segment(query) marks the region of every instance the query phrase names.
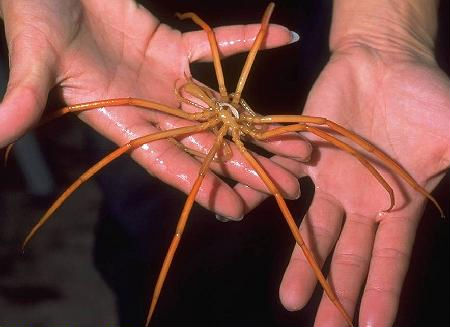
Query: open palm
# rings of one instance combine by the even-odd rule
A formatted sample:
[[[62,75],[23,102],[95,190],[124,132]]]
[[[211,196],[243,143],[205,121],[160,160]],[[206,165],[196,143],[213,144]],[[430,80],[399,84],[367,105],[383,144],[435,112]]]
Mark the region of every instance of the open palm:
[[[369,172],[353,157],[331,146],[324,145],[319,148],[311,163],[304,166],[305,173],[313,179],[316,189],[312,205],[300,228],[323,263],[335,245],[329,278],[337,294],[349,313],[354,313],[360,292],[364,288],[360,311],[359,325],[390,326],[395,318],[402,285],[408,266],[417,225],[422,214],[425,201],[423,197],[377,160],[372,161],[393,188],[397,203],[391,212],[383,212],[390,204],[388,194]],[[358,47],[353,47],[334,54],[311,91],[304,111],[305,115],[322,116],[339,123],[370,141],[404,167],[420,185],[431,191],[443,176],[449,165],[450,138],[448,126],[450,119],[449,79],[438,69],[434,62],[410,58],[392,65],[382,54],[373,49]],[[299,309],[307,302],[314,289],[314,277],[297,246],[285,274],[280,290],[281,301],[289,309]],[[316,325],[339,326],[346,324],[331,302],[324,296],[316,318]]]
[[[42,114],[49,90],[56,87],[65,103],[72,104],[102,99],[122,97],[140,97],[177,108],[179,104],[174,92],[176,85],[190,75],[189,64],[201,60],[211,60],[209,43],[204,31],[182,33],[161,23],[146,9],[130,0],[112,1],[61,1],[49,0],[36,2],[25,1],[3,2],[2,9],[10,54],[11,73],[7,93],[0,107],[0,144],[5,145],[22,135]],[[114,107],[80,113],[80,117],[98,131],[119,145],[138,137],[189,123],[157,112],[129,107],[122,108]],[[189,192],[198,174],[199,162],[181,150],[171,142],[163,140],[139,148],[132,153],[133,157],[152,174],[185,192]],[[200,204],[225,216],[237,218],[243,215],[247,189],[238,185],[234,190],[210,172],[206,178],[196,199]],[[215,30],[221,52],[225,56],[248,50],[259,29],[259,25],[241,25],[219,28]],[[214,169],[220,173],[225,169],[227,175],[258,190],[264,192],[265,188],[249,167],[238,158],[233,158],[221,166],[213,165]],[[287,196],[295,197],[299,192],[297,178],[272,160],[260,159],[276,180],[282,180],[283,190]],[[284,27],[271,25],[264,47],[272,47],[286,44],[291,41],[291,33]],[[184,139],[186,144],[198,151],[206,152],[212,135],[204,133]],[[294,147],[298,157],[308,156],[308,149],[301,140]],[[282,144],[270,148],[275,152],[286,152],[288,147]]]

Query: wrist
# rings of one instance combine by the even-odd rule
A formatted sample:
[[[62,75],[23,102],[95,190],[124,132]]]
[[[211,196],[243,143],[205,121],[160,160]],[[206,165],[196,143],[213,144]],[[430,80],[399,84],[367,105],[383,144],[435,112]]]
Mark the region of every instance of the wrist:
[[[437,0],[335,0],[333,7],[333,17],[330,35],[330,50],[335,52],[356,46],[364,46],[378,50],[382,53],[395,57],[420,57],[434,61],[434,40],[437,29]]]

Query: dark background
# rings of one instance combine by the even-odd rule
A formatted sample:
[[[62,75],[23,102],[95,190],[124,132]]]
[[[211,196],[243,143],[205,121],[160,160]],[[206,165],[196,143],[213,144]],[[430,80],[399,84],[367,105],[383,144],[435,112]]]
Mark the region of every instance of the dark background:
[[[278,298],[278,288],[294,244],[274,201],[269,199],[239,223],[218,223],[210,212],[195,206],[157,308],[153,323],[157,326],[181,321],[185,324],[242,325],[298,326],[311,325],[322,291],[318,287],[312,301],[302,311],[291,313],[283,309]],[[185,196],[154,180],[127,157],[113,164],[96,179],[105,192],[96,229],[95,264],[109,284],[119,296],[118,304],[122,323],[140,323]],[[328,59],[328,35],[331,18],[331,6],[329,1],[284,1],[277,4],[271,21],[284,25],[300,34],[302,41],[288,46],[259,53],[245,90],[245,100],[261,114],[272,112],[297,113],[304,104],[308,91]],[[448,220],[442,220],[433,206],[428,206],[418,230],[410,268],[403,289],[396,326],[420,326],[430,322],[436,325],[449,325],[448,251],[449,247]],[[144,5],[162,21],[183,31],[198,29],[191,22],[180,22],[173,16],[175,12],[195,11],[212,26],[258,22],[267,3],[257,1],[229,1],[222,3],[199,1],[155,1]],[[75,154],[86,156],[76,160],[76,166],[83,162],[85,168],[109,151],[112,145],[98,137],[75,119],[67,119],[59,125],[38,133],[51,167],[57,167],[58,155],[53,148],[50,134],[61,132],[70,127],[83,130],[82,141],[86,143],[86,151]],[[438,61],[445,73],[450,74],[448,22],[449,1],[442,1],[440,12],[440,26],[436,50]],[[298,219],[305,213],[313,195],[313,185],[309,179],[301,179],[303,198],[288,203]],[[236,82],[246,55],[237,55],[223,61],[228,89]],[[192,75],[208,85],[216,85],[212,64],[193,64]],[[433,194],[448,213],[449,176],[445,177]],[[69,182],[56,176],[58,182],[65,181],[58,186],[61,190]],[[158,189],[156,201],[149,190]],[[14,172],[14,158],[9,169]],[[3,193],[9,191],[0,185]]]

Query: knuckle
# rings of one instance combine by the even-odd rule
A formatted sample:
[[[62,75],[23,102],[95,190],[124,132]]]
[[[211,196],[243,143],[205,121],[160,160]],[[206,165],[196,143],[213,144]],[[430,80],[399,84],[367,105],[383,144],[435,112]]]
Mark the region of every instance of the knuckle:
[[[334,233],[326,223],[326,221],[322,221],[310,219],[309,218],[307,222],[308,228],[315,237],[326,238],[333,238],[334,240]]]
[[[375,298],[379,298],[381,296],[386,296],[390,298],[395,298],[400,296],[400,292],[397,288],[385,286],[379,285],[381,286],[377,286],[373,285],[371,286],[367,286],[364,292],[367,295],[371,295],[373,294]]]
[[[392,247],[380,247],[382,248],[374,249],[372,256],[376,259],[390,260],[399,261],[409,261],[410,255],[410,253],[408,253],[399,249]]]
[[[368,258],[366,258],[360,255],[353,253],[335,253],[335,254],[333,258],[333,264],[339,266],[351,267],[356,268],[359,270],[362,270],[367,268],[369,263]]]

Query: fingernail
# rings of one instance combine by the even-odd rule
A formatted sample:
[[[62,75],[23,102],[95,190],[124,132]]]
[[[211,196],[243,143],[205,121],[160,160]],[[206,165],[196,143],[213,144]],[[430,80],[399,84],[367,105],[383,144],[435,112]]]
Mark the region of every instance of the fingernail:
[[[237,218],[232,217],[228,217],[217,214],[215,216],[217,220],[221,222],[238,221],[242,220],[244,217],[245,216],[241,216]]]
[[[310,161],[311,159],[311,155],[306,156],[308,157],[298,158],[293,158],[296,160],[300,162],[306,163]]]
[[[295,43],[296,42],[300,40],[300,38],[299,34],[293,31],[290,31],[291,40],[290,40],[289,44]]]
[[[299,187],[298,190],[297,194],[291,197],[292,196],[287,196],[285,197],[289,200],[296,200],[300,198],[301,195],[301,191]]]
[[[292,159],[294,159],[298,161],[306,163],[310,161],[311,159],[313,149],[312,145],[308,142],[306,143],[307,151],[308,155],[303,157],[296,157]]]

